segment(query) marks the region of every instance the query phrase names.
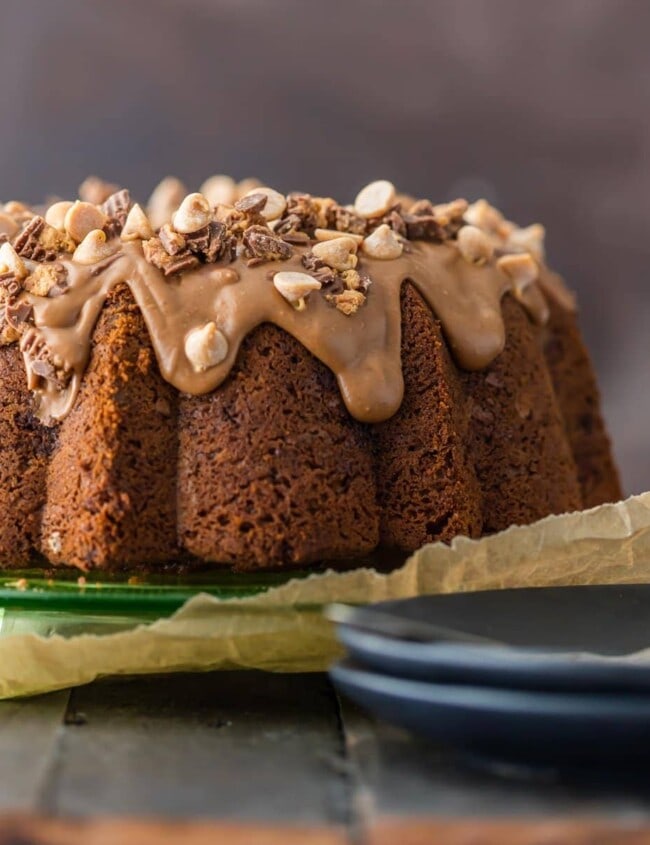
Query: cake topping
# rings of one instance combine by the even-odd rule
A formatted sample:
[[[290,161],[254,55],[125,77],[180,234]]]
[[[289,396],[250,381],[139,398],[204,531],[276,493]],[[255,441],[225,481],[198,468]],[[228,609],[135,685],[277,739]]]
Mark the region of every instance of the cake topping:
[[[96,176],[89,176],[79,187],[78,192],[80,200],[96,205],[100,205],[119,189],[118,185],[108,182]]]
[[[372,218],[379,217],[386,213],[395,202],[396,192],[394,185],[390,182],[385,180],[379,180],[366,185],[358,194],[354,202],[354,209],[357,214],[364,218]]]
[[[487,234],[480,229],[472,225],[466,225],[459,230],[457,236],[457,242],[460,253],[466,260],[473,264],[480,265],[484,264],[491,259],[494,253],[494,246]]]
[[[24,262],[17,253],[13,246],[8,242],[0,244],[0,265],[18,279],[22,279],[28,275],[28,271]]]
[[[336,229],[328,229],[316,228],[314,232],[315,240],[320,242],[330,240],[341,238],[342,232]],[[363,240],[363,235],[347,232],[345,232],[345,237],[354,241],[359,246]]]
[[[343,236],[337,238],[323,241],[315,244],[312,248],[312,254],[326,265],[336,270],[343,271],[353,269],[357,266],[358,260],[356,253],[358,245],[356,241],[351,238]]]
[[[58,201],[49,206],[45,214],[45,222],[61,232],[65,232],[65,220],[67,212],[74,204],[72,201]]]
[[[503,215],[495,208],[484,199],[480,199],[468,206],[464,214],[464,219],[470,224],[475,226],[480,229],[489,233],[496,233],[504,220]]]
[[[204,182],[199,189],[201,193],[207,198],[212,207],[219,205],[226,205],[233,206],[238,197],[236,182],[230,177],[226,175],[215,175]]]
[[[42,216],[34,215],[29,220],[14,241],[14,248],[20,256],[37,261],[53,261],[63,252],[73,253],[76,245],[66,234],[59,232],[47,223]]]
[[[326,294],[325,299],[334,304],[338,311],[347,316],[354,315],[364,303],[366,299],[365,295],[361,290],[353,289],[349,289],[337,294]]]
[[[249,268],[268,261],[287,260],[291,257],[293,251],[291,246],[267,228],[260,225],[254,225],[247,228],[243,234],[244,253],[248,259],[247,264]]]
[[[185,238],[180,232],[173,228],[171,224],[167,223],[160,228],[158,233],[158,237],[162,244],[165,250],[169,255],[174,256],[189,249]]]
[[[149,263],[161,270],[166,277],[194,269],[199,266],[199,259],[186,247],[180,251],[170,253],[165,245],[165,236],[163,231],[162,237],[155,237],[143,242],[143,250],[144,256]]]
[[[0,212],[0,236],[11,237],[19,230],[19,226],[15,219],[10,215],[4,212]]]
[[[192,330],[187,336],[185,342],[185,353],[195,372],[202,372],[222,362],[228,355],[228,343],[226,337],[217,327],[215,323],[212,321],[199,328]]]
[[[236,253],[236,238],[229,232],[224,224],[213,220],[203,228],[185,236],[188,249],[208,263],[213,263],[218,260],[233,261]]]
[[[169,221],[173,212],[177,209],[187,194],[185,187],[179,180],[172,177],[167,177],[158,184],[150,196],[147,208],[147,213],[152,225],[155,230],[160,228],[163,224]]]
[[[498,269],[504,273],[512,280],[515,291],[519,293],[536,281],[539,275],[539,267],[535,260],[528,254],[511,254],[500,257],[496,262]]]
[[[548,319],[547,295],[569,309],[574,305],[562,282],[543,265],[544,228],[538,224],[521,229],[483,200],[469,205],[462,199],[443,204],[398,197],[390,182],[376,181],[362,190],[351,207],[329,198],[294,192],[285,197],[268,187],[216,177],[191,194],[177,180],[165,179],[154,191],[146,214],[125,190],[91,185],[80,200],[56,202],[41,216],[19,203],[8,203],[0,213],[10,218],[0,251],[0,343],[20,342],[30,385],[37,395],[42,419],[60,420],[71,408],[89,358],[94,326],[109,292],[119,284],[127,284],[145,320],[162,375],[184,393],[199,394],[213,390],[228,376],[243,338],[261,323],[272,322],[291,334],[335,373],[350,414],[368,423],[386,419],[398,409],[403,391],[400,355],[401,320],[400,289],[406,279],[416,287],[442,325],[452,353],[459,366],[469,369],[485,368],[502,350],[506,335],[499,301],[508,291],[520,301],[536,324]]]
[[[68,284],[67,271],[63,264],[56,262],[36,264],[23,282],[24,289],[35,296],[44,297],[54,297],[62,294],[68,289]]]
[[[267,221],[272,221],[281,217],[285,210],[287,205],[285,197],[281,194],[273,189],[265,187],[255,187],[244,198],[253,195],[262,195],[266,196],[266,202],[259,211]]]
[[[394,231],[386,224],[382,224],[375,229],[372,233],[363,240],[362,247],[363,251],[372,258],[383,260],[390,260],[399,258],[403,251],[403,244],[396,235]]]
[[[34,212],[26,205],[20,202],[14,201],[10,201],[3,206],[3,211],[11,217],[18,223],[24,223],[31,219],[34,215]]]
[[[97,206],[87,202],[77,201],[68,210],[64,219],[64,228],[68,235],[78,244],[82,242],[89,232],[96,230],[102,230],[106,223],[108,218]]]
[[[73,260],[79,264],[86,265],[95,264],[117,252],[120,244],[112,240],[108,242],[104,231],[100,229],[95,229],[88,232],[76,249],[73,256]]]
[[[273,283],[275,287],[286,300],[293,305],[296,310],[300,311],[305,309],[306,305],[305,299],[315,290],[319,290],[323,284],[315,278],[305,273],[297,272],[282,271],[277,273],[273,277]]]
[[[212,221],[212,211],[208,201],[201,193],[193,193],[186,196],[175,213],[172,218],[172,224],[175,230],[182,234],[189,234],[205,227]]]
[[[533,224],[524,228],[515,228],[508,234],[506,244],[508,248],[517,251],[522,251],[530,253],[537,261],[544,261],[544,250],[545,228],[540,224]]]
[[[132,207],[127,216],[123,227],[120,236],[123,241],[142,240],[146,240],[154,236],[154,231],[146,215],[139,204],[135,203]]]
[[[103,228],[109,238],[117,236],[120,234],[127,219],[131,204],[130,192],[125,189],[120,189],[109,196],[102,204],[100,210],[106,215],[107,220]]]
[[[61,358],[52,352],[42,334],[31,327],[23,336],[20,345],[26,364],[28,376],[28,387],[33,390],[39,389],[42,381],[50,382],[60,390],[67,386],[72,376],[71,370]]]

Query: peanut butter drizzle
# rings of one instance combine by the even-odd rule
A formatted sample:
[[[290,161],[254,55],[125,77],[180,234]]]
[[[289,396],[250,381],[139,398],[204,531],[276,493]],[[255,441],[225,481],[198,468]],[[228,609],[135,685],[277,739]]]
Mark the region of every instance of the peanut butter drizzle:
[[[163,377],[183,393],[198,395],[212,391],[225,380],[235,362],[241,342],[259,324],[271,322],[289,333],[335,373],[347,409],[359,421],[375,423],[393,416],[402,402],[404,387],[401,364],[401,322],[400,291],[403,280],[411,280],[440,321],[453,354],[460,367],[472,370],[486,368],[504,348],[505,332],[500,302],[512,283],[490,263],[480,268],[467,263],[452,245],[412,242],[402,257],[387,262],[360,257],[359,269],[372,279],[366,302],[356,314],[347,317],[330,304],[318,290],[310,295],[305,309],[299,312],[280,295],[271,280],[278,270],[305,271],[300,262],[302,251],[297,249],[290,260],[249,268],[241,258],[229,265],[209,264],[179,277],[167,278],[144,258],[140,241],[122,245],[120,253],[103,271],[64,260],[71,285],[65,294],[55,298],[28,297],[34,307],[35,325],[53,352],[74,372],[64,391],[50,383],[37,387],[40,417],[51,422],[62,419],[73,406],[89,358],[93,330],[110,290],[120,283],[127,283],[144,317]],[[213,320],[229,341],[227,359],[204,372],[195,372],[184,352],[186,334]],[[517,295],[533,320],[541,325],[549,317],[546,299],[535,283]],[[552,295],[558,279],[543,268],[540,285]]]

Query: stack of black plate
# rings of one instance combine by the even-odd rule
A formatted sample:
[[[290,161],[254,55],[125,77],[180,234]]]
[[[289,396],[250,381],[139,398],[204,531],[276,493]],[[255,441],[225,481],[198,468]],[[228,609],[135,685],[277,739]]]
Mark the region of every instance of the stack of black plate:
[[[650,584],[509,590],[423,597],[362,607],[332,606],[328,613],[338,624],[338,634],[350,656],[332,668],[331,677],[340,691],[384,719],[443,744],[472,753],[506,760],[533,763],[583,765],[598,761],[628,765],[650,760],[650,654],[639,653],[650,648]]]

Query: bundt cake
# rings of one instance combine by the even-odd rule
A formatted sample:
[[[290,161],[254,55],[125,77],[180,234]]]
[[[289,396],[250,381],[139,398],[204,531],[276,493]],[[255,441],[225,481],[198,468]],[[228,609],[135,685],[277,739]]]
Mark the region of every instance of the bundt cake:
[[[163,180],[145,209],[131,201],[128,191],[91,178],[80,187],[79,200],[35,208],[11,201],[0,212],[0,565],[6,568],[42,565],[123,571],[213,564],[247,571],[338,561],[368,561],[384,550],[411,552],[427,542],[484,534],[621,497],[619,482],[600,412],[596,380],[578,329],[573,297],[544,262],[543,226],[517,227],[484,200],[436,205],[399,196],[390,182],[376,181],[361,190],[352,206],[298,192],[285,196],[269,188],[218,176],[190,195],[176,179]]]

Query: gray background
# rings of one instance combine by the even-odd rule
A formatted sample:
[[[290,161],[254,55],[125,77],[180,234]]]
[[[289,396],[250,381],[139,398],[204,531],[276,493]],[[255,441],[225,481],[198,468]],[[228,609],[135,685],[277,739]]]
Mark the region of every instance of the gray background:
[[[579,293],[583,325],[599,372],[607,414],[628,492],[650,489],[650,379],[648,367],[650,283],[650,1],[637,0],[441,0],[395,2],[280,0],[158,0],[0,0],[0,150],[2,199],[70,195],[90,171],[126,185],[142,198],[162,175],[174,173],[194,188],[213,171],[255,176],[283,190],[298,188],[349,199],[364,182],[380,177],[391,178],[403,190],[439,201],[457,195],[486,195],[519,223],[545,222],[550,259]]]

